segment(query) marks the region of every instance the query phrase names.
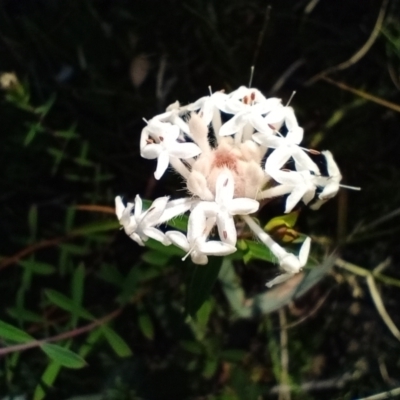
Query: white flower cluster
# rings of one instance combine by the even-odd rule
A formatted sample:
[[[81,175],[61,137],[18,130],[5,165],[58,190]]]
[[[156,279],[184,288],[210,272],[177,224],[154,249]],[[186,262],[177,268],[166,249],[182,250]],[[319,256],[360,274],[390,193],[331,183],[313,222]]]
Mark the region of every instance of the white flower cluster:
[[[129,203],[125,206],[120,197],[116,197],[116,214],[127,235],[142,246],[149,237],[167,245],[174,244],[185,251],[195,264],[207,264],[209,255],[224,256],[236,251],[237,232],[236,227],[237,217],[243,220],[250,229],[270,250],[276,257],[284,273],[267,284],[269,286],[282,282],[301,270],[307,261],[311,241],[308,237],[302,245],[298,256],[288,252],[271,238],[250,215],[258,211],[261,202],[265,204],[273,197],[287,195],[285,209],[287,214],[301,201],[315,209],[338,192],[341,174],[330,152],[325,150],[321,153],[299,147],[303,137],[303,129],[299,126],[292,107],[283,106],[279,98],[265,98],[258,89],[241,87],[230,94],[221,91],[202,98],[191,104],[182,106],[177,102],[168,107],[166,112],[151,119],[141,133],[140,146],[141,156],[147,159],[157,159],[155,178],[159,180],[170,165],[186,181],[186,188],[190,196],[175,200],[164,197],[156,199],[148,209],[143,211],[141,198],[136,195],[135,204]],[[172,230],[164,233],[157,226],[190,210],[187,233]],[[324,175],[308,153],[319,154],[326,166],[328,173]],[[208,240],[216,224],[219,240]]]

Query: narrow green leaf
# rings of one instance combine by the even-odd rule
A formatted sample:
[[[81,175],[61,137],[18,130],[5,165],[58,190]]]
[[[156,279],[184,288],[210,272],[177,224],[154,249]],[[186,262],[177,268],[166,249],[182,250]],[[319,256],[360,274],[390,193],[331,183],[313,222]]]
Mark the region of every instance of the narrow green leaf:
[[[213,308],[213,304],[210,300],[206,300],[199,309],[196,314],[196,320],[199,325],[203,327],[207,325],[209,318]]]
[[[132,355],[132,351],[131,350],[125,341],[113,330],[110,327],[106,326],[102,326],[102,331],[106,339],[117,355],[121,357],[128,357]]]
[[[78,228],[71,231],[70,233],[74,235],[87,235],[95,233],[109,231],[118,229],[120,226],[119,222],[115,219],[116,220],[109,220],[92,223]]]
[[[39,107],[35,108],[35,113],[41,115],[42,118],[49,112],[54,103],[56,99],[56,95],[54,94],[53,93],[46,103]]]
[[[71,291],[72,301],[77,305],[81,305],[82,303],[83,294],[84,288],[85,268],[83,264],[81,263],[75,270],[73,274],[71,287]]]
[[[174,256],[174,255],[182,257],[185,253],[184,251],[173,245],[167,246],[166,246],[155,240],[151,239],[150,239],[146,241],[146,247],[150,247],[149,248],[165,255]]]
[[[106,264],[102,264],[100,268],[100,271],[95,275],[101,279],[118,287],[121,287],[124,283],[124,278],[120,272],[119,272],[115,266],[108,265]]]
[[[139,315],[138,320],[139,326],[142,333],[147,339],[152,340],[154,339],[154,326],[152,321],[150,317],[146,312],[142,311]]]
[[[207,265],[202,266],[190,264],[187,282],[186,297],[186,308],[185,306],[186,313],[194,318],[198,310],[209,296],[212,288],[218,276],[223,259],[222,257],[209,257],[209,261]]]
[[[102,327],[99,327],[99,328],[92,330],[86,338],[85,342],[79,349],[78,353],[81,357],[85,358],[90,352],[93,348],[94,346],[103,335]]]
[[[73,314],[82,318],[94,321],[95,317],[79,305],[74,303],[73,301],[63,294],[52,289],[48,289],[44,291],[46,295],[51,302],[61,308]]]
[[[3,321],[0,321],[0,337],[4,339],[14,341],[12,342],[25,343],[37,340],[36,339],[27,333],[22,330],[11,325]]]
[[[156,251],[148,251],[144,253],[143,253],[141,257],[144,262],[151,265],[158,266],[162,267],[166,265],[172,256],[172,255],[163,254]]]
[[[36,387],[34,393],[33,400],[41,400],[45,398],[46,394],[43,387],[43,384],[48,387],[52,387],[60,371],[62,366],[57,362],[51,361],[45,370],[41,377],[40,382]]]
[[[50,359],[56,362],[65,367],[75,369],[83,368],[86,364],[85,360],[77,354],[66,348],[58,345],[46,343],[39,346],[46,354]]]
[[[56,268],[52,265],[46,263],[40,262],[38,262],[34,260],[20,260],[18,264],[32,273],[40,275],[50,275],[56,272]]]
[[[85,255],[88,253],[88,249],[87,247],[83,245],[78,245],[74,244],[62,243],[64,244],[59,244],[59,247],[63,250],[64,250],[73,255],[78,255],[80,256]]]
[[[246,263],[253,259],[259,259],[265,261],[272,262],[276,261],[276,259],[269,249],[263,244],[249,240],[246,240],[245,242],[247,246],[247,251],[244,257],[244,259],[245,263]]]
[[[40,123],[35,123],[37,124],[31,124],[27,134],[24,140],[24,146],[27,146],[32,142],[36,135],[41,129]]]
[[[19,319],[23,321],[39,323],[37,322],[43,322],[43,318],[38,314],[23,308],[13,307],[7,309],[7,313],[11,316],[16,319]]]

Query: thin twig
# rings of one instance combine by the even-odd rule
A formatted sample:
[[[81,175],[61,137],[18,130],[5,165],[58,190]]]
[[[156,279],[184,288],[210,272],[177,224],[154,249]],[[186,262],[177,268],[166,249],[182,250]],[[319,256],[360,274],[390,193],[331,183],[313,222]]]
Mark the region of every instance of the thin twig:
[[[397,104],[375,96],[363,91],[350,87],[344,83],[336,81],[326,77],[322,77],[321,79],[342,89],[350,92],[367,100],[369,100],[373,102],[383,106],[397,112],[400,112],[400,105]]]
[[[365,277],[367,282],[368,287],[372,298],[376,308],[379,314],[383,321],[394,336],[400,341],[400,332],[394,323],[387,311],[384,305],[375,282],[374,276],[372,272],[363,268],[353,264],[345,261],[339,258],[335,259],[335,265],[342,268],[347,270],[357,275]]]
[[[122,309],[120,308],[115,310],[111,313],[85,326],[66,332],[44,339],[16,345],[0,348],[0,356],[11,353],[19,351],[24,351],[28,349],[39,347],[47,343],[56,342],[78,336],[85,333],[90,331],[99,326],[103,325],[109,321],[117,317],[121,313]]]
[[[83,205],[78,205],[74,206],[75,209],[85,211],[98,212],[110,214],[115,214],[115,207],[97,205],[85,204],[81,204]]]
[[[288,337],[288,333],[286,327],[287,325],[286,312],[284,308],[279,309],[280,334],[281,361],[280,389],[279,394],[278,400],[290,400],[291,398],[289,380],[289,371],[288,373],[289,365]]]
[[[368,39],[360,49],[355,53],[347,60],[335,66],[329,68],[319,73],[310,79],[307,83],[307,85],[314,83],[327,75],[337,71],[346,69],[355,64],[363,57],[365,56],[375,42],[381,30],[389,0],[383,0],[378,15],[375,25]]]
[[[396,396],[400,395],[400,388],[396,388],[391,390],[374,395],[362,398],[356,399],[359,400],[380,400],[394,398],[394,396]]]
[[[265,12],[263,25],[258,37],[254,54],[252,62],[252,66],[255,67],[260,51],[262,43],[263,42],[270,17],[271,9],[272,9],[271,5],[268,5]]]

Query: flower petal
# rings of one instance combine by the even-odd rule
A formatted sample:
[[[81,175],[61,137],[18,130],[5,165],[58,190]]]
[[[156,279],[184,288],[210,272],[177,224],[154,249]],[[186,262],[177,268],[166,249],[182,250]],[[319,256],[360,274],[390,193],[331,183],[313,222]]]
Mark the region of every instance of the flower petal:
[[[311,242],[311,238],[309,237],[307,237],[303,243],[300,250],[299,255],[299,260],[302,267],[303,267],[306,265],[308,258],[310,250]]]
[[[160,218],[164,211],[166,207],[169,198],[168,196],[164,196],[154,200],[149,209],[145,211],[143,219],[143,225],[144,223],[146,228],[147,227],[156,225],[160,223]]]
[[[167,245],[171,244],[170,240],[165,236],[165,234],[158,229],[154,227],[148,227],[144,229],[143,228],[143,233],[147,236],[165,245]]]
[[[245,215],[250,214],[256,212],[259,208],[259,202],[255,200],[248,198],[235,198],[230,202],[229,207],[229,211],[231,215]]]
[[[169,147],[168,148],[168,153],[172,156],[183,159],[191,158],[196,156],[200,154],[201,153],[201,149],[194,143],[182,143],[174,142],[174,144]]]
[[[219,131],[219,135],[222,136],[227,136],[232,135],[236,133],[246,125],[247,119],[245,118],[243,113],[240,113],[231,118],[231,119],[222,125]]]
[[[293,208],[297,205],[304,195],[306,189],[302,186],[298,186],[293,189],[291,193],[288,197],[286,201],[286,204],[285,213],[287,213],[291,212]]]
[[[164,150],[164,151],[161,152],[158,157],[157,167],[155,172],[154,175],[157,180],[159,180],[162,176],[168,167],[169,165],[169,156],[168,152]]]
[[[148,143],[150,144],[146,144],[142,149],[141,147],[141,157],[145,158],[146,159],[156,159],[163,150],[163,146],[158,143]]]
[[[236,244],[237,238],[237,233],[233,217],[227,212],[219,212],[217,216],[217,225],[220,238],[222,242],[227,243],[233,246],[237,245]]]
[[[123,203],[122,199],[120,196],[116,196],[115,199],[115,212],[117,216],[118,220],[120,220],[122,216],[123,212],[125,209],[126,208],[124,204]]]
[[[223,256],[228,255],[233,253],[237,250],[236,247],[226,243],[224,243],[220,241],[209,241],[203,243],[199,246],[199,250],[204,254],[208,255]]]
[[[181,232],[177,231],[167,231],[165,235],[172,243],[186,252],[190,249],[189,243],[186,236]]]
[[[142,214],[142,210],[143,206],[142,201],[139,195],[136,195],[135,199],[134,214],[135,217],[138,221],[140,216]]]
[[[215,202],[220,205],[230,204],[228,203],[233,199],[234,193],[234,180],[232,174],[228,169],[224,169],[219,175],[216,182],[216,187]]]

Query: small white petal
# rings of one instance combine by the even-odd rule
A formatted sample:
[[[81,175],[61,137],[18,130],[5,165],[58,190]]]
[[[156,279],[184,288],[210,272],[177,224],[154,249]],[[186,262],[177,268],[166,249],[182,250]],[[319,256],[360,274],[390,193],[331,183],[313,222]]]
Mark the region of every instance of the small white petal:
[[[145,222],[146,226],[152,226],[156,225],[160,223],[160,218],[162,215],[166,207],[169,198],[168,196],[164,196],[154,200],[149,209],[145,211],[143,218],[144,223]]]
[[[299,253],[299,260],[302,267],[303,267],[306,265],[308,258],[310,250],[311,242],[311,238],[309,237],[307,237],[305,241],[303,243]]]
[[[171,243],[169,239],[166,238],[165,234],[158,229],[154,227],[150,227],[143,229],[143,233],[147,236],[165,245],[169,245]]]
[[[223,256],[228,255],[233,253],[237,250],[236,247],[226,243],[224,243],[220,241],[209,241],[203,243],[199,246],[199,250],[203,253],[208,255]]]
[[[135,232],[131,234],[130,233],[129,237],[142,247],[146,245],[144,243],[145,239],[144,242],[141,237],[136,233]],[[147,238],[146,239],[147,241]]]
[[[217,216],[217,223],[218,231],[220,238],[222,242],[227,243],[233,246],[237,245],[236,244],[237,238],[237,234],[235,225],[233,217],[227,212],[219,212]]]
[[[286,272],[293,273],[291,274],[298,273],[302,268],[302,266],[299,260],[295,255],[291,253],[287,253],[286,256],[280,259],[280,265],[282,269]]]
[[[158,157],[157,167],[155,172],[154,175],[157,180],[159,180],[162,176],[168,167],[169,165],[169,157],[168,152],[164,150],[164,151],[161,152]]]
[[[229,212],[233,215],[244,215],[251,214],[255,212],[259,209],[259,202],[255,200],[248,198],[235,198],[230,202],[229,207]]]
[[[167,231],[165,235],[170,241],[178,247],[187,252],[190,248],[189,243],[186,236],[181,232],[177,231]]]
[[[228,121],[222,125],[219,131],[219,135],[222,136],[227,136],[232,135],[236,133],[245,126],[245,125],[247,121],[242,114],[237,114]]]
[[[295,207],[305,194],[306,188],[302,186],[296,186],[288,197],[286,201],[286,204],[285,213],[288,213],[292,211],[294,207]]]
[[[219,175],[216,182],[216,189],[215,202],[220,205],[228,204],[233,198],[234,192],[234,182],[232,173],[227,169],[222,172]]]
[[[124,209],[125,211],[125,206],[122,201],[122,199],[120,196],[116,196],[118,197],[115,197],[115,210],[118,220],[120,220],[122,216]]]
[[[201,253],[201,252],[194,250],[191,254],[191,259],[194,264],[201,265],[206,265],[208,262],[208,257],[204,254]]]
[[[143,204],[142,206],[142,201],[139,195],[136,195],[135,199],[134,214],[135,218],[138,220],[142,212]]]
[[[303,139],[304,133],[304,132],[303,128],[299,127],[297,127],[290,130],[289,130],[286,136],[286,139],[292,143],[296,144],[300,144]]]
[[[194,157],[200,154],[201,153],[201,149],[194,143],[181,143],[175,142],[172,146],[168,148],[168,151],[170,155],[178,158],[185,159]]]
[[[163,150],[163,148],[160,144],[156,143],[149,143],[144,146],[141,150],[141,156],[146,159],[156,159]]]

